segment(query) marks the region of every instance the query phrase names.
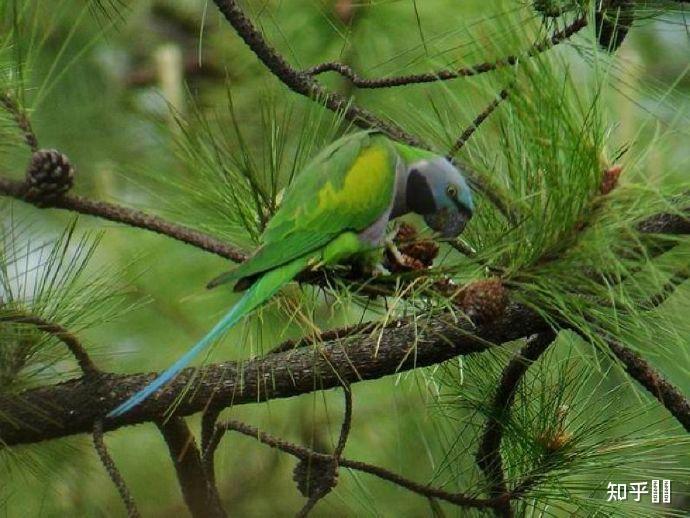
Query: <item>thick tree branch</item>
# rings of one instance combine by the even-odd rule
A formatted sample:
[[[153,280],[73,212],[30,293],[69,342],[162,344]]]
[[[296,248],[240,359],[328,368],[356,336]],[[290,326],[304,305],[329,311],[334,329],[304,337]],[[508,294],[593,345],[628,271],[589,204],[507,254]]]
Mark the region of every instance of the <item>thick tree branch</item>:
[[[458,325],[439,317],[418,336],[414,324],[403,321],[393,323],[379,334],[344,343],[336,338],[319,347],[285,351],[242,363],[233,362],[211,365],[201,370],[196,378],[194,370],[186,370],[167,388],[126,415],[103,423],[108,430],[142,422],[159,420],[195,378],[195,391],[177,407],[177,415],[188,415],[207,409],[210,403],[219,408],[312,392],[315,386],[325,389],[366,379],[375,379],[404,370],[439,363],[455,356],[481,351],[491,344],[498,344],[545,331],[548,327],[545,322],[524,307],[513,305],[497,320],[473,330],[469,324]],[[151,381],[157,374],[137,374],[129,375],[102,374],[94,380],[78,379],[53,386],[37,388],[17,395],[0,395],[0,438],[8,445],[36,442],[91,431],[94,422]],[[660,234],[668,231],[673,233],[690,232],[690,224],[686,212],[653,216],[638,224],[639,231]],[[416,342],[416,349],[412,355],[409,347]]]
[[[446,314],[439,315],[420,330],[416,323],[403,320],[394,322],[378,333],[345,343],[335,340],[314,348],[306,347],[244,362],[230,362],[210,365],[198,370],[186,369],[170,385],[122,417],[105,420],[104,427],[110,430],[129,425],[161,419],[187,389],[189,394],[176,405],[176,415],[181,416],[199,412],[211,406],[222,407],[288,397],[334,387],[369,379],[375,379],[402,371],[439,363],[459,355],[465,355],[484,350],[494,344],[499,344],[547,330],[546,322],[524,307],[512,304],[502,317],[491,323],[473,329],[472,324],[455,322]],[[104,374],[93,380],[82,378],[17,394],[0,396],[0,437],[6,445],[36,442],[91,431],[92,423],[149,383],[157,373],[124,375]]]
[[[159,421],[157,425],[168,447],[174,465],[185,502],[193,518],[223,518],[227,515],[223,509],[217,489],[207,477],[207,473],[203,465],[200,453],[190,429],[182,417],[174,417],[167,421]]]

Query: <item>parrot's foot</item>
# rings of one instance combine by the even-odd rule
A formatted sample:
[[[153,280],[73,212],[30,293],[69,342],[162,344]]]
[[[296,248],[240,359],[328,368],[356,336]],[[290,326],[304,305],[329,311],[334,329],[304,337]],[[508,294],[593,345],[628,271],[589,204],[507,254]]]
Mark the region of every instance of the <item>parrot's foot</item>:
[[[392,273],[379,261],[359,261],[352,263],[352,271],[355,277],[364,279],[369,278],[376,278],[389,275]]]
[[[391,275],[391,272],[380,262],[372,266],[370,273],[369,271],[371,277],[375,278],[380,277]]]
[[[387,238],[385,242],[385,249],[399,266],[403,266],[407,264],[407,261],[402,253],[395,244],[392,239]],[[397,229],[396,232],[397,235]]]
[[[393,243],[398,236],[401,228],[401,223],[398,221],[394,221],[392,226],[390,230],[384,237],[384,243],[388,244],[388,242]]]

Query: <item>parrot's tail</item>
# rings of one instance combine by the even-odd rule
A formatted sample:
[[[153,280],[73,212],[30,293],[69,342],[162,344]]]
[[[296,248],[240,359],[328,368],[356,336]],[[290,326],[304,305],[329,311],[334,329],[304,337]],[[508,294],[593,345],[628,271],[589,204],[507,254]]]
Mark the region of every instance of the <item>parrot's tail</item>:
[[[225,332],[234,326],[244,317],[270,298],[284,285],[289,282],[299,273],[305,269],[311,257],[303,256],[283,266],[268,272],[258,279],[242,297],[218,323],[198,342],[187,352],[152,382],[109,413],[107,417],[118,417],[129,411],[146,399],[177,376],[196,356],[212,344]]]

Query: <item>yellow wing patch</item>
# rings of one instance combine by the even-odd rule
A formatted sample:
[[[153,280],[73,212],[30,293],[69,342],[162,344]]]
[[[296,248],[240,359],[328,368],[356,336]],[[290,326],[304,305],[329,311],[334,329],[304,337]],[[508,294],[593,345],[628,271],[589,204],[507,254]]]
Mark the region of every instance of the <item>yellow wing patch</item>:
[[[317,214],[327,207],[351,207],[374,206],[380,203],[382,194],[387,193],[392,186],[393,175],[385,173],[390,169],[390,155],[385,146],[372,146],[362,151],[346,175],[342,186],[337,191],[331,181],[327,182],[318,193],[318,201]]]

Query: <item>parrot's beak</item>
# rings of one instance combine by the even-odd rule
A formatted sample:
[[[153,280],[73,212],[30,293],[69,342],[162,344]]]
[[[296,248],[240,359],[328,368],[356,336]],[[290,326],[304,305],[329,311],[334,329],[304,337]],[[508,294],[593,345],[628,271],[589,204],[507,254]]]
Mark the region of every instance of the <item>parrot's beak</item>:
[[[465,212],[458,211],[445,208],[431,214],[424,215],[425,222],[434,230],[440,233],[443,238],[453,238],[458,236],[464,229],[471,215]]]

